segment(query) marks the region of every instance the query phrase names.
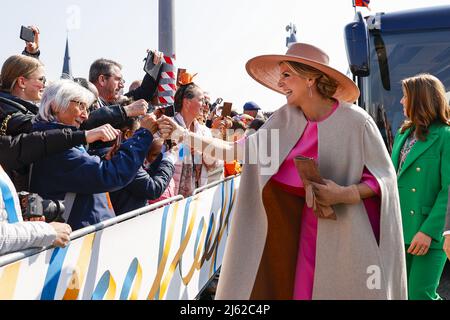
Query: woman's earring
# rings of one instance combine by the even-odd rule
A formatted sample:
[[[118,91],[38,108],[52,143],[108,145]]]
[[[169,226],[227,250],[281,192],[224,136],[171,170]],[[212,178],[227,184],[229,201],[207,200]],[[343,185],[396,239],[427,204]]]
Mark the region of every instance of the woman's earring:
[[[312,98],[312,91],[311,86],[308,86],[309,92],[309,97]]]

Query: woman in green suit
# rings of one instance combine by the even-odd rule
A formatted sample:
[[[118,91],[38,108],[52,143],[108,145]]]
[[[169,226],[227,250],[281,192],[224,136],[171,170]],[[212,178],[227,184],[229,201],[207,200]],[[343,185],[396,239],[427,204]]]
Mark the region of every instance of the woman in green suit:
[[[404,114],[406,118],[395,139],[392,155],[392,159],[396,170],[402,215],[404,241],[405,239],[409,300],[441,299],[436,291],[447,258],[443,250],[443,234],[448,196],[448,187],[450,183],[450,108],[445,95],[445,89],[440,80],[430,74],[420,74],[416,76],[402,80],[403,97],[400,101],[404,108]]]

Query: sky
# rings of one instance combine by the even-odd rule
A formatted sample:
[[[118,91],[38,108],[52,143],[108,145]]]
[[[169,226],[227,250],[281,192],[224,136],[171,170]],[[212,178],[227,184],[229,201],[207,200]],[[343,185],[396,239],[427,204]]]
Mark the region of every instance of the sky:
[[[175,5],[175,40],[176,66],[198,74],[193,80],[209,93],[213,102],[219,96],[225,101],[233,103],[233,109],[240,112],[245,101],[255,101],[265,111],[274,111],[285,103],[285,97],[260,85],[245,72],[245,64],[249,59],[262,54],[284,54],[286,50],[287,25],[292,23],[297,26],[297,41],[314,44],[329,53],[331,66],[344,73],[348,71],[343,32],[345,25],[353,20],[355,12],[351,0],[199,0],[173,0]],[[2,24],[0,31],[0,62],[4,61],[11,55],[22,52],[25,43],[19,39],[20,25],[37,25],[41,32],[41,59],[45,65],[47,78],[54,80],[59,78],[62,70],[65,42],[68,33],[73,76],[88,78],[89,65],[99,57],[112,59],[122,64],[126,90],[132,81],[144,77],[143,59],[146,55],[146,49],[158,49],[158,0],[131,0],[127,1],[109,0],[46,0],[34,1],[30,0],[12,1],[1,0]],[[358,8],[364,16],[373,15],[377,12],[390,12],[399,10],[450,4],[450,0],[371,0],[370,9]]]

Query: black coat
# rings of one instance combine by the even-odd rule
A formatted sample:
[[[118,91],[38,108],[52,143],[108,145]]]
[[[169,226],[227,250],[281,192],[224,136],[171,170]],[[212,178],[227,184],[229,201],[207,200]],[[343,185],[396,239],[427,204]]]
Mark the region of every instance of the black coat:
[[[35,116],[38,112],[38,107],[34,104],[30,102],[20,99],[9,94],[4,92],[0,92],[0,125],[2,126],[7,125],[6,134],[7,135],[15,136],[21,133],[27,133],[31,132],[32,126]],[[7,116],[12,116],[5,124],[4,122]]]
[[[146,100],[148,102],[151,100],[154,95],[156,91],[157,85],[157,80],[156,80],[151,76],[147,74],[145,74],[141,85],[137,89],[130,91],[124,95],[126,96],[133,99],[135,101],[142,99]]]
[[[36,132],[28,134],[20,134],[14,137],[8,136],[0,136],[0,165],[7,171],[20,168],[30,164],[47,156],[59,153],[78,145],[87,143],[84,132],[80,131],[74,132],[69,129],[64,129],[62,130],[52,130],[44,132]]]
[[[7,124],[7,129],[6,134],[14,136],[23,133],[30,133],[33,124],[38,113],[39,109],[36,105],[27,101],[18,98],[4,92],[0,92],[0,125],[5,120],[6,116],[11,115],[11,117]],[[89,130],[104,124],[109,123],[114,127],[118,127],[127,118],[122,106],[117,105],[113,105],[104,108],[100,108],[92,112],[87,120],[83,122],[80,128],[82,130]]]
[[[16,151],[2,149],[2,152],[1,161],[5,163],[5,170],[10,177],[18,191],[28,190],[28,179],[29,169],[28,165],[36,160],[51,154],[55,154],[71,148],[77,145],[86,143],[84,132],[79,132],[73,135],[70,129],[58,130],[43,134],[34,133],[33,138],[29,138],[25,141],[23,137],[17,139],[12,138],[25,133],[30,133],[34,122],[35,122],[39,109],[35,104],[21,99],[4,92],[0,92],[0,127],[6,127],[6,136],[11,136],[3,139],[7,139],[2,142],[2,148],[9,144],[16,145]],[[94,128],[107,123],[117,124],[127,118],[121,106],[110,106],[112,107],[101,108],[93,112],[87,121],[83,123],[81,128],[86,130]],[[7,116],[11,117],[6,122]]]

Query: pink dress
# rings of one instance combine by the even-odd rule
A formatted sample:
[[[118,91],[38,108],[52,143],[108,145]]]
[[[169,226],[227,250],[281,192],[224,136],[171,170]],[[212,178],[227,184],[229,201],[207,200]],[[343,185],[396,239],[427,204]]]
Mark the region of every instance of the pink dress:
[[[299,243],[293,299],[300,300],[311,300],[313,291],[314,276],[316,253],[317,227],[318,220],[314,214],[313,210],[305,205],[302,211],[300,236]],[[286,191],[301,196],[305,194],[302,181],[298,175],[293,159],[299,155],[318,159],[318,132],[317,123],[326,119],[336,110],[339,105],[337,101],[329,114],[321,120],[314,122],[309,120],[302,136],[281,165],[278,172],[270,179],[278,184]],[[373,175],[365,168],[360,182],[366,183],[377,195],[377,196],[363,200],[375,237],[379,242],[380,216],[380,189],[377,181]]]

